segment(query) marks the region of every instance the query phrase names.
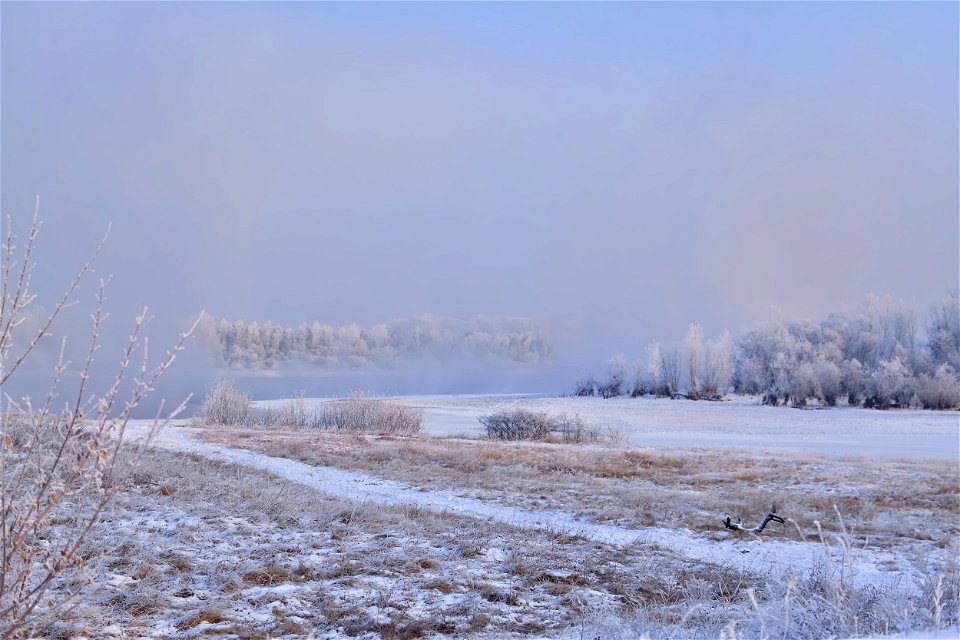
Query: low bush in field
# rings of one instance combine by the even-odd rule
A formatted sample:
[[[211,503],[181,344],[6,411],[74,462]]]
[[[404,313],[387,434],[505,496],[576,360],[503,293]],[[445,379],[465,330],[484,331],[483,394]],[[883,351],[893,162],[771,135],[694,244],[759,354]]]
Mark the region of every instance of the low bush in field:
[[[313,408],[308,406],[302,392],[290,399],[277,403],[264,406],[253,406],[246,419],[242,424],[246,426],[275,427],[279,426],[296,428],[313,427],[319,426],[313,415]]]
[[[378,398],[357,395],[344,399],[329,401],[309,406],[302,393],[291,399],[273,405],[254,406],[248,396],[237,391],[229,381],[221,380],[205,398],[199,416],[199,422],[209,425],[230,426],[309,428],[388,434],[417,434],[422,428],[422,417],[420,413],[403,405]]]
[[[200,409],[199,420],[205,424],[214,425],[236,425],[245,424],[251,409],[251,400],[249,396],[238,391],[234,386],[232,382],[226,379],[221,379],[216,382],[213,388],[207,394]]]
[[[537,412],[520,408],[516,408],[496,412],[478,417],[478,421],[485,427],[487,438],[503,440],[536,440],[545,441],[556,440],[566,443],[598,442],[603,439],[601,432],[594,427],[589,427],[578,414],[571,418],[565,414],[553,415],[543,412]]]
[[[345,399],[326,402],[314,408],[311,418],[314,423],[308,426],[340,430],[397,434],[410,434],[420,432],[422,425],[422,416],[419,412],[400,404],[381,399],[362,396],[355,396]]]

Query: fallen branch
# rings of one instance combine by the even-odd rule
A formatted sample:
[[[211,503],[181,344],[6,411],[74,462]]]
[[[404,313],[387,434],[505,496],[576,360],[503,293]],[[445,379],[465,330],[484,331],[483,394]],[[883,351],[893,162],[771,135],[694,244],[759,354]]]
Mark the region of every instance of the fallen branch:
[[[732,517],[728,514],[724,520],[724,526],[728,529],[750,533],[760,533],[771,520],[782,524],[785,523],[785,519],[777,515],[776,516],[777,506],[774,502],[771,508],[762,521],[758,526],[751,528],[743,526],[742,520],[738,515],[736,523],[732,522]]]

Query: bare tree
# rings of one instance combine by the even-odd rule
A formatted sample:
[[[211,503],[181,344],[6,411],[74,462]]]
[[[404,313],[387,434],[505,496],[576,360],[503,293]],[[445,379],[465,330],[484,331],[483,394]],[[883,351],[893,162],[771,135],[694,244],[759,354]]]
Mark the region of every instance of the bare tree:
[[[150,438],[134,445],[127,436],[127,426],[135,410],[172,363],[197,324],[182,335],[155,367],[148,364],[146,339],[141,335],[148,318],[146,309],[136,319],[134,328],[122,353],[112,385],[99,396],[89,390],[90,374],[106,314],[103,307],[106,282],[101,281],[97,291],[89,345],[82,363],[78,388],[62,410],[55,410],[66,365],[63,342],[51,382],[41,403],[34,405],[29,396],[16,400],[6,396],[0,415],[0,557],[0,638],[27,635],[63,605],[81,594],[88,584],[78,579],[89,559],[81,547],[120,488],[139,450]],[[18,257],[10,218],[3,253],[3,282],[0,291],[0,385],[11,380],[40,342],[49,335],[52,324],[67,306],[80,283],[88,275],[105,236],[91,260],[83,265],[39,328],[19,347],[14,339],[36,297],[31,291],[32,251],[40,230],[39,201],[22,251]],[[148,433],[153,434],[163,425],[159,411]],[[170,414],[171,418],[184,408],[186,400]]]

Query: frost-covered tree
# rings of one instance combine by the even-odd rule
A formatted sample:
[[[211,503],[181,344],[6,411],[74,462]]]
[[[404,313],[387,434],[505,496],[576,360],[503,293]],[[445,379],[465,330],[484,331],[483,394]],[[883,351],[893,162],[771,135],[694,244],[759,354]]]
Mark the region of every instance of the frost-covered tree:
[[[852,406],[856,406],[862,403],[865,399],[867,392],[867,376],[861,363],[857,359],[845,360],[842,367],[841,393],[847,397],[847,402]]]
[[[911,373],[906,364],[906,352],[900,346],[892,359],[880,361],[877,369],[872,376],[872,386],[873,392],[872,405],[878,408],[887,408],[893,406],[906,406],[912,394],[911,386],[912,380]]]
[[[667,352],[655,341],[649,348],[644,371],[635,372],[634,388],[657,395],[677,395],[683,382],[689,399],[721,397],[732,384],[734,392],[761,395],[765,404],[803,406],[812,401],[829,407],[844,402],[850,405],[886,408],[913,405],[931,408],[960,407],[960,305],[957,294],[946,296],[931,310],[925,341],[919,331],[915,312],[889,298],[869,295],[858,314],[850,317],[834,313],[822,321],[774,322],[746,333],[731,341],[729,335],[707,342],[699,324],[689,325],[681,356],[674,350]]]
[[[835,406],[842,391],[841,385],[842,377],[840,367],[830,360],[824,359],[820,359],[812,367],[813,392],[820,402],[828,406]]]
[[[702,328],[699,324],[691,323],[688,328],[685,341],[685,351],[687,382],[687,397],[691,399],[699,399],[703,394],[706,355]]]
[[[933,375],[921,374],[915,384],[915,393],[918,405],[928,409],[948,409],[960,405],[960,378],[947,363],[943,363],[937,369]]]
[[[768,383],[767,367],[755,356],[748,356],[736,366],[736,375],[734,379],[734,385],[736,389],[742,393],[749,394],[759,394],[768,387]]]
[[[645,363],[641,361],[637,361],[633,366],[633,378],[630,393],[631,397],[640,397],[645,395],[648,391],[646,375],[646,367]]]
[[[666,384],[667,395],[673,398],[677,397],[680,392],[681,374],[681,363],[679,354],[676,349],[662,352],[662,358],[665,386]]]
[[[217,366],[254,370],[275,369],[287,364],[333,369],[345,367],[394,366],[403,359],[423,357],[462,357],[503,360],[524,364],[541,362],[551,356],[551,348],[547,340],[530,321],[516,318],[493,318],[481,317],[466,319],[446,318],[426,315],[363,328],[358,325],[330,326],[315,322],[292,328],[276,326],[268,322],[261,327],[257,323],[229,322],[208,323],[210,329],[202,334]]]
[[[666,369],[663,350],[660,344],[655,341],[648,347],[647,368],[647,372],[649,383],[651,393],[659,397],[671,395],[667,381]]]
[[[732,341],[729,333],[725,332],[721,337],[716,340],[708,342],[706,346],[702,385],[702,393],[704,397],[715,398],[723,396],[729,388],[732,374],[732,362],[731,357]]]
[[[599,390],[600,395],[605,398],[610,398],[622,395],[628,368],[628,363],[625,357],[619,354],[612,357],[608,363],[608,372],[606,381],[601,386]]]
[[[927,330],[930,355],[935,365],[948,364],[956,372],[960,372],[960,303],[957,292],[944,297],[930,312],[930,318]]]

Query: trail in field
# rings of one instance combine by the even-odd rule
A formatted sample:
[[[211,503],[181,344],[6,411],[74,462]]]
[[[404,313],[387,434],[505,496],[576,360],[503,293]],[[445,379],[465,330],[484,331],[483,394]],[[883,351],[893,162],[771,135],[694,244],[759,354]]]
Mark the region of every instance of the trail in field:
[[[759,571],[783,569],[795,572],[825,561],[828,569],[843,571],[844,575],[875,583],[901,583],[906,576],[893,553],[853,549],[841,555],[839,544],[830,547],[820,544],[743,537],[716,541],[683,529],[654,527],[630,529],[587,521],[559,511],[521,509],[459,496],[450,491],[422,489],[372,476],[329,467],[313,466],[293,460],[200,441],[184,427],[166,428],[155,441],[155,445],[168,450],[195,454],[212,460],[237,464],[267,472],[335,496],[357,501],[397,506],[407,505],[476,519],[500,522],[514,527],[580,537],[611,546],[650,545],[686,559]]]

